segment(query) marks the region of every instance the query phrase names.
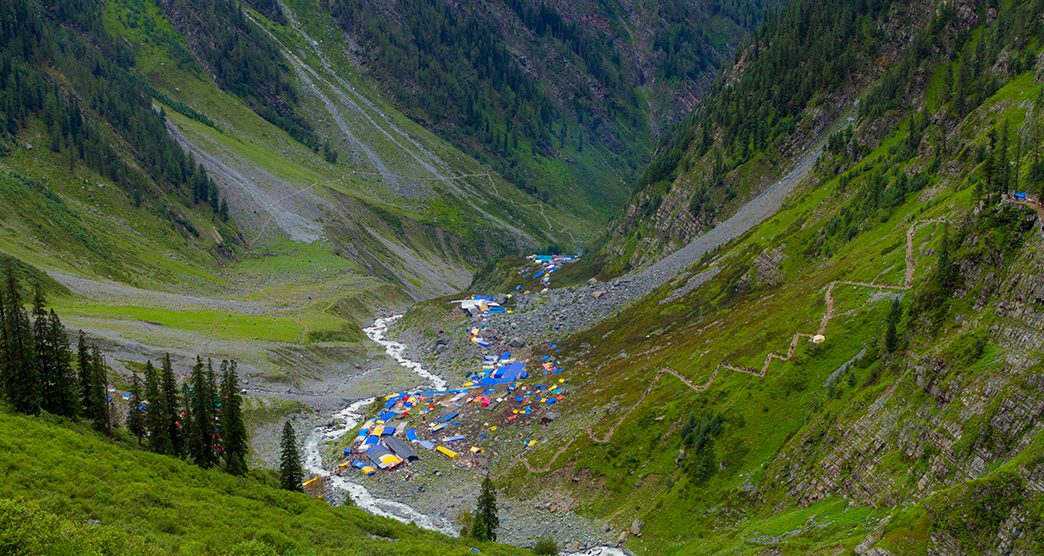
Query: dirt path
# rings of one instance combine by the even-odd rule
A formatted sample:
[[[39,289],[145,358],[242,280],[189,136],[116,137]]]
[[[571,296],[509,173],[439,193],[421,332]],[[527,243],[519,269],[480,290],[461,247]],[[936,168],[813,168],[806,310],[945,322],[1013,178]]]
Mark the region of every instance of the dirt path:
[[[642,395],[627,411],[623,413],[601,437],[596,436],[592,427],[588,427],[586,432],[591,441],[598,444],[604,444],[609,442],[616,430],[624,421],[646,398],[664,375],[674,376],[689,388],[696,392],[703,392],[712,384],[718,373],[717,368],[712,374],[708,381],[702,385],[693,383],[691,380],[671,368],[662,368],[650,381]],[[540,467],[535,467],[523,456],[516,457],[516,461],[521,461],[528,471],[532,473],[543,473],[548,472],[560,456],[564,454],[580,436],[576,436],[558,449],[547,463]],[[512,468],[509,464],[497,477],[501,476]]]
[[[862,281],[836,280],[829,283],[824,294],[825,310],[819,326],[815,333],[795,333],[792,337],[785,356],[775,352],[769,353],[760,369],[736,366],[725,362],[719,363],[719,368],[725,368],[729,370],[751,374],[761,377],[765,376],[773,360],[786,361],[792,359],[801,338],[811,339],[818,335],[824,335],[828,325],[834,314],[835,302],[833,292],[836,286],[841,285],[891,291],[905,291],[911,289],[915,271],[914,240],[917,231],[920,227],[930,224],[947,222],[941,218],[934,218],[913,223],[906,232],[905,274],[903,284],[887,284]]]
[[[1042,237],[1044,237],[1044,205],[1041,201],[1030,198],[1023,199],[1019,199],[1007,194],[1003,194],[1001,200],[1002,204],[1011,204],[1023,206],[1030,208],[1036,212],[1038,217],[1039,229]]]
[[[600,444],[608,443],[617,429],[636,408],[641,405],[665,374],[672,375],[693,391],[704,392],[712,385],[721,369],[744,373],[763,378],[774,360],[787,361],[793,357],[801,338],[811,339],[817,335],[824,334],[834,313],[835,301],[833,295],[834,288],[839,285],[894,291],[905,291],[911,289],[915,270],[914,241],[917,229],[928,224],[947,222],[944,218],[934,218],[913,223],[906,232],[905,276],[903,284],[888,284],[860,281],[836,280],[829,283],[824,294],[826,308],[816,333],[798,332],[794,334],[784,355],[774,352],[767,355],[760,369],[734,365],[724,361],[719,363],[704,384],[697,384],[673,369],[663,368],[650,380],[644,392],[610,427],[601,437],[595,435],[591,426],[586,431],[591,441]],[[560,447],[545,465],[538,467],[533,466],[524,456],[518,456],[515,461],[520,461],[530,473],[546,473],[580,436],[576,436]],[[514,461],[496,476],[500,477],[509,471],[515,462]]]

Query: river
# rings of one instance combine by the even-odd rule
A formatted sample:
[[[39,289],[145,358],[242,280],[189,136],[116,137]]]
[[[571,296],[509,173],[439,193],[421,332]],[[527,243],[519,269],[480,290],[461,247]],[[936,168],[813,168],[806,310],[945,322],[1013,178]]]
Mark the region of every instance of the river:
[[[358,507],[373,514],[390,518],[406,523],[414,523],[420,527],[452,536],[459,536],[456,524],[444,519],[427,515],[406,504],[372,495],[364,485],[351,479],[354,469],[344,476],[330,473],[323,461],[324,447],[332,442],[337,442],[352,431],[364,418],[364,410],[372,404],[375,398],[366,398],[352,403],[333,415],[333,424],[319,426],[311,431],[304,443],[305,467],[308,472],[325,477],[329,488],[349,497]],[[445,380],[425,369],[423,365],[404,356],[406,348],[404,344],[387,339],[386,334],[390,325],[403,316],[396,315],[391,317],[377,319],[372,326],[363,329],[367,337],[383,347],[386,353],[404,367],[426,380],[434,389],[441,390],[446,388],[447,384]],[[625,556],[630,553],[615,547],[601,546],[574,553],[563,553],[563,556]]]
[[[406,523],[414,523],[420,527],[456,537],[458,532],[454,524],[443,519],[428,516],[403,503],[373,496],[364,485],[351,479],[352,469],[345,477],[330,473],[323,461],[323,450],[329,443],[338,441],[353,430],[364,418],[363,412],[375,399],[367,398],[352,403],[332,416],[334,424],[317,426],[307,437],[303,447],[306,471],[326,478],[328,487],[348,497],[359,507],[373,514],[391,518]],[[435,389],[445,389],[445,380],[429,372],[419,363],[403,357],[406,346],[401,343],[389,340],[385,336],[388,327],[403,315],[375,320],[373,326],[363,329],[368,338],[382,346],[387,354],[403,366],[423,378]]]

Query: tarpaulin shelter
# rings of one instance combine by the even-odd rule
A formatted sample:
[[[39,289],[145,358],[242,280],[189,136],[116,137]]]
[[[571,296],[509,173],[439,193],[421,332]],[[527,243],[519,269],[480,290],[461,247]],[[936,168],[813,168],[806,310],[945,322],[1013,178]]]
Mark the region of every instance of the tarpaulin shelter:
[[[436,450],[450,458],[454,458],[458,456],[457,452],[451,450],[442,446],[436,446]]]
[[[405,461],[401,458],[393,453],[385,447],[380,445],[376,445],[369,448],[366,453],[368,458],[376,465],[382,469],[393,469]]]
[[[444,423],[448,422],[452,420],[458,416],[458,412],[452,411],[443,415],[436,419],[436,423]]]
[[[417,453],[404,442],[397,438],[388,438],[384,440],[388,448],[392,450],[397,455],[408,462],[419,460]]]
[[[351,463],[353,467],[362,471],[365,475],[370,476],[374,475],[376,473],[376,469],[365,462],[361,460],[355,460]]]

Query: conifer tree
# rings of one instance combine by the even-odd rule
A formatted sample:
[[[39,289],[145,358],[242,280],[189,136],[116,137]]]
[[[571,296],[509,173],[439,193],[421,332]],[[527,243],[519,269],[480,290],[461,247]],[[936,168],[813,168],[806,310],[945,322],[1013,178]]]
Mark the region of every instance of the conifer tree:
[[[246,473],[246,457],[248,446],[246,431],[242,418],[242,398],[239,391],[236,361],[222,361],[222,372],[221,395],[222,404],[220,418],[221,422],[225,464],[225,470],[232,474],[241,475]]]
[[[7,314],[6,304],[3,292],[0,290],[0,397],[6,396],[7,372],[7,345],[8,345],[6,320]]]
[[[284,425],[281,441],[280,476],[281,489],[302,492],[303,488],[302,484],[304,477],[300,454],[295,433],[289,420]]]
[[[492,482],[487,475],[483,480],[479,497],[470,533],[472,538],[482,541],[496,541],[499,524],[496,502],[496,492]]]
[[[46,307],[46,298],[38,282],[33,286],[32,322],[31,329],[37,375],[40,385],[41,407],[50,411],[50,403],[51,385],[55,382],[56,368],[54,360],[54,352],[50,345],[49,330],[49,317]]]
[[[84,417],[91,419],[97,417],[92,411],[92,398],[91,394],[94,389],[92,385],[94,376],[91,365],[91,361],[89,347],[86,340],[84,332],[80,330],[78,335],[77,346],[77,361],[79,393],[81,412]]]
[[[214,425],[214,408],[212,383],[213,371],[212,367],[205,368],[201,358],[197,357],[196,363],[191,374],[189,391],[191,400],[189,404],[192,428],[189,438],[189,452],[194,462],[201,467],[208,468],[213,466],[216,462],[216,455],[212,445],[215,434]]]
[[[5,320],[5,384],[8,397],[17,411],[28,414],[39,414],[41,402],[41,387],[40,376],[34,358],[33,337],[29,318],[22,305],[19,284],[12,265],[9,261],[6,266],[5,305],[6,309]]]
[[[103,356],[96,345],[91,345],[91,369],[94,375],[93,381],[94,389],[92,396],[96,425],[101,432],[111,436],[112,432],[112,420],[108,392],[107,368]]]
[[[884,337],[884,342],[886,350],[890,353],[894,352],[898,346],[898,342],[897,325],[902,314],[902,307],[898,298],[893,300],[887,319],[886,329]]]
[[[68,335],[56,312],[52,309],[49,313],[48,322],[47,340],[52,353],[52,360],[54,367],[53,382],[49,384],[45,383],[45,409],[55,414],[73,418],[79,415],[79,401],[76,390],[76,381],[72,367]]]
[[[181,457],[189,459],[193,456],[192,447],[194,425],[192,411],[192,398],[189,383],[191,377],[187,377],[181,384],[180,397],[178,403],[180,407],[178,414],[179,435],[182,446]]]
[[[170,428],[171,416],[167,413],[169,407],[161,385],[161,378],[151,361],[147,361],[145,368],[145,386],[146,408],[144,417],[145,427],[148,432],[148,449],[154,452],[169,455],[175,455],[170,437]]]
[[[171,447],[171,453],[179,457],[185,457],[185,448],[184,435],[182,434],[181,407],[179,403],[179,392],[169,353],[165,355],[163,361],[160,382],[161,393],[160,402],[162,406],[160,415],[166,420],[167,434]]]
[[[136,438],[139,445],[142,443],[145,435],[145,417],[141,407],[142,403],[141,386],[139,380],[139,376],[137,372],[133,372],[127,419],[127,428]]]

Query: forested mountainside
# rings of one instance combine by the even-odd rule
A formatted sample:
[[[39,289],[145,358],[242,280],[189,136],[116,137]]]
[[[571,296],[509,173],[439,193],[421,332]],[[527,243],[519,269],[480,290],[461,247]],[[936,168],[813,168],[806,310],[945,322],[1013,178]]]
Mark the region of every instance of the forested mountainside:
[[[1043,470],[1041,424],[1044,417],[1044,222],[1032,200],[1044,195],[1044,66],[1040,2],[796,2],[767,20],[737,65],[657,153],[611,248],[621,267],[654,260],[710,227],[737,227],[720,247],[699,240],[683,250],[692,266],[565,342],[558,336],[584,315],[667,272],[662,261],[607,283],[594,282],[518,308],[495,327],[530,342],[555,338],[571,388],[551,424],[536,410],[540,448],[507,453],[493,468],[517,496],[548,498],[604,525],[638,553],[1036,554],[1044,547],[1040,519]],[[768,184],[792,172],[783,206],[745,224],[726,217]]]
[[[0,271],[0,552],[23,553],[516,553],[524,549],[439,535],[498,526],[470,514],[495,486],[503,540],[527,547],[552,538],[568,551],[615,544],[637,554],[1039,554],[1044,552],[1044,205],[1044,0],[723,0],[719,1],[401,0],[11,0],[0,5]],[[359,446],[410,427],[433,447],[394,472],[368,470]],[[599,251],[578,258],[549,256],[593,246]],[[276,487],[326,496],[336,507]],[[366,514],[346,502],[432,531]],[[550,253],[513,267],[534,249]]]
[[[611,238],[608,253],[618,268],[645,263],[672,251],[726,218],[783,174],[801,165],[801,154],[824,146],[829,136],[850,124],[845,118],[891,115],[926,103],[924,90],[930,85],[946,97],[929,101],[953,104],[938,117],[952,125],[998,86],[997,72],[1022,72],[1033,65],[1032,53],[1008,59],[1008,51],[1022,52],[1040,30],[1026,12],[1012,12],[1001,3],[953,3],[941,7],[932,2],[897,3],[885,1],[837,2],[800,3],[782,12],[773,24],[761,27],[738,61],[702,103],[664,141],[641,178],[637,190]],[[973,40],[971,28],[988,21],[1002,30],[985,42]],[[867,95],[864,88],[884,75],[886,79]],[[875,140],[888,128],[881,126],[871,131]],[[943,61],[949,62],[935,75],[930,72]],[[836,141],[826,148],[838,149]]]
[[[719,69],[726,65],[772,1],[684,2],[501,0],[478,3],[407,1],[391,3],[367,0],[329,0],[325,1],[356,47],[356,54],[407,114],[450,140],[528,192],[594,222],[604,222],[620,208],[659,131],[675,121],[703,96]]]

